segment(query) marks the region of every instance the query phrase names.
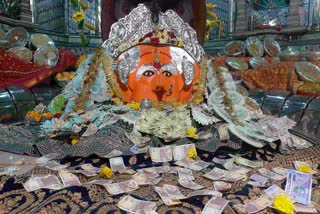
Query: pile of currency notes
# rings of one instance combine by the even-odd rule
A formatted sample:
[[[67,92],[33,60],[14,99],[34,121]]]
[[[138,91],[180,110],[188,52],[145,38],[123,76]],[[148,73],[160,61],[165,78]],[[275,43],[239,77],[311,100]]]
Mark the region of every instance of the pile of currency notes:
[[[154,165],[134,170],[130,167],[126,166],[122,157],[115,157],[109,158],[109,165],[114,174],[127,174],[129,179],[119,181],[100,179],[92,180],[88,182],[84,182],[78,178],[77,174],[81,174],[88,178],[98,176],[102,166],[96,167],[91,164],[83,164],[72,169],[67,165],[63,165],[53,160],[56,156],[52,154],[39,158],[35,158],[28,164],[34,167],[39,166],[46,167],[57,172],[56,174],[42,175],[32,175],[23,185],[26,191],[30,192],[45,188],[46,189],[58,190],[72,186],[100,185],[111,195],[126,194],[121,199],[117,205],[120,209],[132,213],[156,213],[158,201],[147,201],[136,198],[134,194],[140,187],[150,185],[159,196],[164,204],[168,206],[179,206],[182,202],[187,201],[194,197],[201,196],[209,196],[209,200],[202,210],[202,214],[222,213],[226,206],[236,209],[236,213],[257,213],[267,208],[276,209],[273,205],[275,198],[281,195],[287,195],[295,206],[295,212],[304,213],[320,213],[319,206],[315,206],[311,199],[313,178],[318,172],[310,166],[310,163],[298,162],[294,163],[295,169],[289,169],[281,167],[267,168],[262,161],[252,161],[239,156],[232,155],[227,159],[222,159],[214,157],[212,161],[204,161],[199,157],[192,159],[188,158],[188,152],[192,149],[196,150],[194,143],[176,146],[168,146],[157,148],[150,148],[149,153]],[[244,204],[234,204],[223,195],[233,188],[233,184],[238,181],[244,181],[250,186],[257,188],[263,188],[263,193],[256,199],[248,201]],[[8,166],[1,168],[3,174],[9,174],[15,171],[17,167],[21,167],[20,165]],[[174,186],[172,183],[165,183],[167,177],[172,177],[176,182]],[[301,166],[310,167],[309,173],[299,171]],[[285,190],[273,183],[281,183],[285,184]],[[211,185],[201,183],[201,179],[211,183]]]

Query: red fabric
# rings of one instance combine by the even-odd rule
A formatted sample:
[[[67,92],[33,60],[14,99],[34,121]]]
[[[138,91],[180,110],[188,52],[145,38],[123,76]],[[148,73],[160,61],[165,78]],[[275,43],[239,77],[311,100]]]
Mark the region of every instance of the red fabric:
[[[59,52],[59,60],[56,66],[49,69],[44,67],[40,67],[36,65],[32,62],[26,63],[14,57],[14,55],[10,53],[6,52],[0,52],[0,87],[4,88],[10,85],[22,86],[28,88],[32,87],[43,80],[47,78],[54,73],[63,71],[68,68],[73,66],[78,59],[77,55],[73,52],[62,48]]]

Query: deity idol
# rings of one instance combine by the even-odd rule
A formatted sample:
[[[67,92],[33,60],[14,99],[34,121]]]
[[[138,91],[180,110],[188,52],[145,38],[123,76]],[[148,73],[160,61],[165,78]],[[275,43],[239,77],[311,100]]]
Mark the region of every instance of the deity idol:
[[[48,120],[41,125],[43,133],[50,137],[61,135],[71,135],[83,138],[90,136],[119,121],[124,121],[134,127],[128,135],[133,142],[140,141],[145,137],[156,136],[168,142],[184,138],[198,140],[197,127],[219,126],[217,122],[224,121],[224,132],[233,134],[243,141],[256,147],[261,147],[280,138],[282,142],[282,150],[287,151],[289,147],[300,148],[310,146],[310,144],[288,133],[288,129],[292,128],[295,123],[287,118],[279,118],[263,115],[252,100],[238,92],[235,84],[228,70],[215,64],[214,60],[205,55],[202,46],[198,43],[196,31],[186,23],[172,10],[164,12],[157,11],[143,4],[139,4],[137,8],[133,9],[128,15],[112,25],[109,37],[103,44],[103,48],[99,49],[82,63],[76,73],[76,77],[67,85],[62,94],[58,95],[47,108],[53,114],[61,114],[61,117]]]

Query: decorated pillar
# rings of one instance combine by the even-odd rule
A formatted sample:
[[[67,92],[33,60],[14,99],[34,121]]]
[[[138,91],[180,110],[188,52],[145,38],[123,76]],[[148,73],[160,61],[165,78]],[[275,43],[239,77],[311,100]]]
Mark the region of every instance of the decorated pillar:
[[[243,32],[248,30],[248,19],[247,14],[248,10],[247,5],[247,1],[245,0],[238,0],[236,4],[237,10],[235,20],[236,18],[235,28],[235,32]]]
[[[299,7],[299,0],[291,0],[290,3],[289,9],[289,13],[287,19],[287,25],[288,27],[293,26],[299,26],[300,24]]]

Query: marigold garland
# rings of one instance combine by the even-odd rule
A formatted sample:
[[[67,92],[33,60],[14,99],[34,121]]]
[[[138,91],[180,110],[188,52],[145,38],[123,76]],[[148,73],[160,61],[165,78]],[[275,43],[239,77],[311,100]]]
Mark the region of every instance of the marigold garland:
[[[187,133],[188,137],[192,137],[192,138],[196,136],[196,129],[194,127],[190,127],[187,129]]]
[[[312,169],[307,165],[306,164],[302,164],[298,166],[298,171],[310,174],[312,173]]]
[[[280,211],[287,214],[294,214],[294,210],[295,208],[288,195],[284,194],[277,196],[274,201],[273,206]]]
[[[128,106],[134,110],[139,110],[140,108],[140,103],[128,103],[127,106]]]
[[[195,159],[197,157],[197,153],[195,149],[193,148],[189,150],[187,154],[187,157],[191,159]]]
[[[71,144],[74,145],[78,143],[80,139],[79,137],[76,137],[72,139]]]
[[[103,167],[102,167],[99,173],[99,174],[101,177],[109,179],[112,178],[113,174],[112,168],[111,170],[109,167],[105,166]]]

